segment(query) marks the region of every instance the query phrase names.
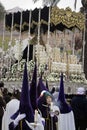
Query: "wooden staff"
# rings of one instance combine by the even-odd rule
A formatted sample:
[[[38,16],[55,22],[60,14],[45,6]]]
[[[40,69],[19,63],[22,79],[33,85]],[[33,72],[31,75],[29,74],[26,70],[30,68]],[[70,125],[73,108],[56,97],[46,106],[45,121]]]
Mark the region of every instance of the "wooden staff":
[[[19,123],[19,130],[22,130],[22,119]]]

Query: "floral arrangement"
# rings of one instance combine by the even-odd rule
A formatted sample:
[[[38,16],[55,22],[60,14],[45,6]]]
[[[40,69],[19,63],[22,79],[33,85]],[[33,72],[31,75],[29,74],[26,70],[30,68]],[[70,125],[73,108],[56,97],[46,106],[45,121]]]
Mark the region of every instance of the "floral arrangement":
[[[4,81],[20,81],[22,80],[24,65],[25,61],[26,62],[23,58],[19,64],[18,66],[18,63],[14,64],[9,70],[10,71],[6,72],[6,76],[3,78],[1,79]],[[43,80],[47,79],[50,83],[51,82],[60,81],[60,72],[54,72],[48,73],[50,72],[46,73],[46,72],[50,70],[46,69],[46,64],[40,64],[38,67],[38,77],[42,72],[43,74]],[[76,73],[78,74],[74,73],[70,73],[69,76],[69,82],[80,83],[82,83],[87,84],[87,79],[86,81],[84,73]],[[29,61],[27,65],[29,74],[29,78],[30,80],[34,69],[35,62],[32,60],[30,61]],[[64,74],[64,81],[68,80],[67,79],[67,75],[66,73],[62,73]]]
[[[40,64],[39,67],[39,74],[44,73],[45,69],[45,64]]]
[[[82,83],[87,83],[87,79],[86,81],[85,76],[84,74],[80,74],[76,73],[78,74],[71,74],[69,77],[69,78],[71,82]]]
[[[50,73],[47,77],[47,80],[51,82],[56,81],[60,81],[60,73],[55,73],[54,72]],[[64,82],[66,79],[66,74],[64,72]]]
[[[32,60],[30,61],[29,61],[27,65],[29,73],[30,71],[31,73],[34,69],[35,62]]]

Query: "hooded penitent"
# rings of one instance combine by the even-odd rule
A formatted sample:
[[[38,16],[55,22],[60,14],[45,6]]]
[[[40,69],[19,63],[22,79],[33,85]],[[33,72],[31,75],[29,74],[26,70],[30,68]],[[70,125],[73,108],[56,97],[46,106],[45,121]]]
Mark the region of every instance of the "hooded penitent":
[[[68,105],[65,99],[64,88],[63,78],[63,74],[61,74],[60,83],[60,87],[59,91],[58,100],[57,100],[59,108],[60,108],[60,112],[63,113],[69,113],[71,110],[70,106]]]
[[[66,102],[65,98],[64,89],[63,74],[61,74],[60,83],[60,88],[58,96],[58,100],[57,100],[60,111],[60,113],[58,119],[58,129],[65,130],[75,130],[75,125],[73,111],[71,109],[70,105]]]
[[[33,110],[31,104],[30,97],[29,86],[28,82],[29,84],[28,80],[27,67],[26,62],[25,64],[23,78],[22,88],[20,100],[19,110],[10,118],[14,119],[18,116],[19,112],[20,114],[25,113],[26,114],[26,118],[25,119],[29,122],[34,122],[34,115]]]
[[[33,110],[37,109],[37,66],[35,61],[34,73],[33,71],[33,73],[32,80],[30,86],[30,96],[31,102],[33,109]]]

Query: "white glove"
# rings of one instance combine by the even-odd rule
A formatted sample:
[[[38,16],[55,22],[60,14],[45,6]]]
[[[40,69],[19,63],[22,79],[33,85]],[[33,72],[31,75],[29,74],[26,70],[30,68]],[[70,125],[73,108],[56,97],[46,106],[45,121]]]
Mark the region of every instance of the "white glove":
[[[25,112],[24,114],[19,114],[15,120],[14,121],[14,125],[17,126],[20,120],[24,119],[26,116]]]

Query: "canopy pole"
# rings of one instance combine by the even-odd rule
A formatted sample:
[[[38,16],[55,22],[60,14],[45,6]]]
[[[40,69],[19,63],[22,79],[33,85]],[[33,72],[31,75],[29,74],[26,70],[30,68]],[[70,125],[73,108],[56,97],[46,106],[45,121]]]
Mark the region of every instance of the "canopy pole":
[[[14,13],[12,13],[12,19],[11,28],[11,32],[9,44],[10,49],[9,47],[10,51],[10,66],[8,67],[11,67],[11,60],[12,62],[11,57],[12,53],[11,55],[11,49],[13,37],[13,27],[14,17]],[[9,69],[10,71],[10,68]]]
[[[19,41],[21,41],[21,37],[22,25],[22,12],[21,10],[20,22],[20,32],[19,37]]]
[[[2,72],[4,61],[4,52],[5,46],[4,48],[5,42],[5,21],[6,13],[4,13],[3,28],[3,32],[2,43],[2,53],[0,59],[1,57],[1,65],[2,63],[1,72],[1,78],[2,76]]]
[[[49,46],[50,33],[50,16],[51,6],[49,6],[49,11],[48,24],[48,34],[47,39],[47,43]],[[51,71],[51,58],[48,50],[47,49],[48,59],[49,59],[48,64],[49,64],[48,66],[50,73]]]
[[[73,33],[72,43],[73,47],[71,48],[73,48],[72,53],[74,56],[75,52],[75,29]]]
[[[40,27],[41,15],[41,8],[39,8],[39,12],[38,21],[38,35],[37,39],[38,43],[37,48],[37,67],[39,67],[39,51],[40,39]]]
[[[41,14],[41,8],[39,8],[39,12],[38,23],[38,46],[40,43],[40,26]]]
[[[86,30],[85,25],[84,23],[84,27],[83,36],[83,45],[82,58],[82,71],[84,74],[84,60],[85,48],[85,39],[86,41],[85,36],[85,32]],[[86,13],[84,13],[85,17],[86,18]],[[85,20],[86,23],[86,19]]]
[[[28,40],[29,40],[28,44],[27,57],[27,63],[28,65],[29,57],[30,45],[30,34],[31,22],[31,15],[32,11],[30,9],[29,18],[29,25],[28,36]]]
[[[19,39],[18,45],[19,44],[18,48],[19,46],[18,50],[19,49],[18,62],[18,71],[20,68],[20,62],[21,54],[20,56],[21,50],[21,37],[22,25],[22,12],[21,10],[20,21],[20,28]]]
[[[50,12],[51,6],[49,6],[49,12],[48,25],[48,36],[47,41],[48,39],[47,43],[49,44],[50,32]]]
[[[14,13],[12,13],[12,19],[11,30],[11,35],[10,40],[12,43],[13,35],[13,27],[14,17]]]
[[[2,45],[2,50],[4,50],[4,46],[5,38],[5,20],[6,14],[4,12],[4,16],[3,27],[3,32]]]

